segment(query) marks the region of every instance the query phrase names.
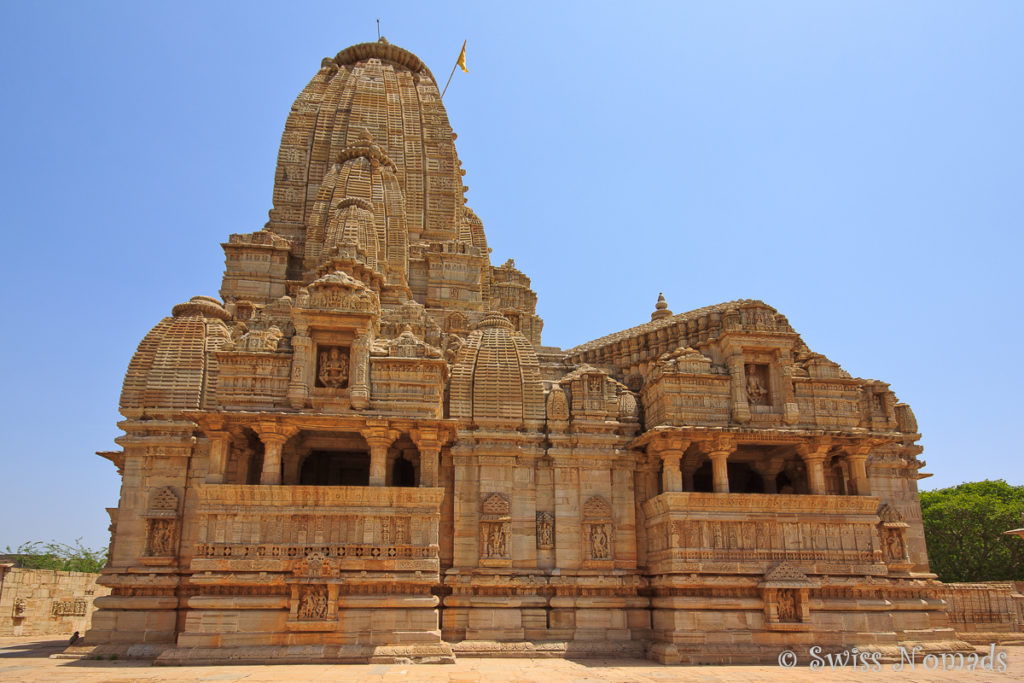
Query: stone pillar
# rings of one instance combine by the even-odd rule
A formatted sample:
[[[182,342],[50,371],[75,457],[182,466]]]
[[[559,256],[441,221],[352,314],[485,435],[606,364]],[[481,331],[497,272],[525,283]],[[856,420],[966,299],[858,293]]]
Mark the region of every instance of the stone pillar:
[[[759,470],[763,480],[764,490],[765,494],[777,494],[777,477],[784,467],[785,461],[781,458],[774,458],[763,465]]]
[[[712,463],[713,473],[713,489],[715,493],[729,493],[729,485],[727,463],[727,459],[731,451],[727,450],[718,450],[709,452],[709,457]]]
[[[737,447],[733,436],[724,434],[703,442],[702,448],[707,454],[712,463],[713,483],[713,492],[718,493],[729,493],[727,458]]]
[[[370,392],[369,369],[369,351],[372,340],[367,332],[360,335],[352,342],[350,356],[350,378],[349,395],[352,408],[358,410],[366,410],[369,406]],[[371,481],[373,469],[371,464]]]
[[[824,469],[823,464],[830,446],[828,442],[816,441],[809,444],[798,447],[798,453],[805,463],[807,470],[809,492],[813,495],[825,495]]]
[[[265,423],[253,426],[264,445],[263,465],[260,480],[261,485],[281,485],[281,457],[283,446],[291,436],[298,432],[298,428],[272,423]]]
[[[263,464],[260,481],[261,485],[279,485],[281,482],[281,455],[283,446],[288,437],[277,434],[260,435],[265,447],[264,453]]]
[[[700,464],[699,458],[693,455],[681,468],[682,474],[683,491],[694,492],[694,482],[693,477]]]
[[[287,393],[289,404],[293,409],[302,409],[306,404],[309,394],[312,375],[315,371],[315,365],[312,339],[306,335],[305,325],[301,330],[297,327],[296,333],[292,338],[291,342],[293,349],[292,371]]]
[[[372,421],[368,420],[366,429],[361,432],[370,449],[369,486],[384,486],[386,481],[387,451],[399,434],[396,430],[389,429],[386,420],[378,421]]]
[[[228,457],[230,450],[230,433],[226,431],[205,431],[210,443],[209,466],[205,483],[214,484],[224,483]]]
[[[751,416],[747,393],[745,362],[741,353],[737,353],[728,359],[727,363],[730,375],[731,395],[733,408],[732,413],[733,422],[744,424],[750,422]]]
[[[411,431],[410,435],[419,450],[420,468],[419,487],[438,487],[438,467],[440,450],[446,438],[436,427],[420,427]]]
[[[649,447],[651,453],[660,459],[662,464],[662,492],[679,492],[683,491],[680,464],[684,452],[691,443],[677,434],[667,434],[652,441]]]
[[[420,477],[419,486],[424,487],[436,487],[438,484],[438,467],[440,448],[435,446],[433,447],[424,447],[420,448]]]
[[[866,462],[871,449],[871,446],[858,446],[847,449],[847,457],[850,467],[850,473],[856,495],[863,496],[867,496],[871,495],[871,488],[866,469]]]

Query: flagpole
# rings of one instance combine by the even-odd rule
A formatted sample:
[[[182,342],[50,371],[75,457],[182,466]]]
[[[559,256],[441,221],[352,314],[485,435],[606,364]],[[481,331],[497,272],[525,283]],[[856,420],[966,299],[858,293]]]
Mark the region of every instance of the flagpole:
[[[466,41],[464,41],[459,57],[454,65],[444,88],[441,93],[441,99],[442,99],[451,81],[454,74],[455,69],[459,66],[459,62],[462,58],[462,54],[464,53],[466,45]]]
[[[455,70],[458,66],[458,62],[453,66],[452,70],[444,88],[441,94],[442,99],[453,76]]]

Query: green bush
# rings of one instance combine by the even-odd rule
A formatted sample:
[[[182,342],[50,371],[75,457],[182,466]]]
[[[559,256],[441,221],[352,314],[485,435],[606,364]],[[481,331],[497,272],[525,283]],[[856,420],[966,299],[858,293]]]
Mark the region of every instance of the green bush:
[[[47,543],[37,541],[24,543],[12,550],[9,545],[4,552],[19,568],[56,570],[97,573],[103,569],[107,561],[107,549],[93,549],[83,546],[79,537],[72,546],[54,541]]]
[[[919,493],[931,569],[945,582],[965,582],[1007,580],[1024,581],[1024,539],[1006,535],[1005,531],[1023,526],[1021,516],[1024,511],[1024,486],[1011,486],[1003,480],[987,480]]]

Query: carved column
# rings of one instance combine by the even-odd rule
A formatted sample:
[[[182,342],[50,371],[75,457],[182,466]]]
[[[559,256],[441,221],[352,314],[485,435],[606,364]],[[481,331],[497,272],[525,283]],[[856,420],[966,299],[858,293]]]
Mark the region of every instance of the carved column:
[[[857,446],[847,449],[847,457],[850,467],[850,473],[856,495],[865,496],[871,495],[871,489],[866,470],[866,462],[872,446]]]
[[[712,463],[713,483],[713,492],[718,493],[729,493],[727,458],[737,448],[734,438],[729,435],[720,435],[703,443],[702,448],[707,454]]]
[[[255,426],[254,428],[264,445],[263,465],[260,480],[261,485],[281,485],[281,457],[283,446],[288,439],[297,432],[297,428],[271,423],[266,423]]]
[[[371,341],[369,334],[365,333],[355,339],[351,346],[350,367],[350,382],[349,395],[352,408],[358,410],[363,410],[369,407],[370,390],[369,375],[369,352]],[[373,470],[371,464],[371,480]]]
[[[680,463],[683,454],[691,443],[677,434],[668,434],[660,437],[651,442],[650,449],[653,455],[661,459],[662,467],[662,492],[679,492],[683,491]]]
[[[691,456],[681,468],[683,489],[685,491],[694,492],[694,482],[693,478],[696,471],[700,465],[699,457]]]
[[[224,483],[227,463],[230,447],[231,434],[226,431],[206,430],[206,434],[210,441],[209,466],[205,483],[216,484]]]
[[[750,422],[751,416],[747,394],[745,362],[741,353],[737,353],[727,360],[730,375],[731,395],[733,407],[732,416],[733,421],[740,424],[744,424]]]
[[[370,462],[369,481],[369,486],[384,486],[386,481],[387,451],[398,435],[395,431],[388,428],[386,421],[375,423],[368,421],[366,429],[362,431],[362,435],[369,445],[371,458]]]
[[[725,450],[719,450],[709,452],[709,457],[712,463],[713,475],[713,489],[715,493],[729,493],[729,485],[727,463],[727,459],[731,451]]]
[[[785,463],[783,458],[777,457],[761,465],[760,472],[763,480],[764,490],[765,494],[777,494],[777,478],[779,474],[783,469]]]
[[[287,394],[289,404],[292,408],[297,410],[304,407],[308,398],[310,381],[308,369],[313,365],[313,341],[307,334],[304,325],[301,330],[297,328],[296,334],[292,338],[291,342],[293,350],[292,372]]]
[[[416,428],[409,434],[416,444],[419,451],[420,467],[420,474],[419,487],[436,487],[438,483],[438,471],[439,455],[442,444],[442,437],[437,428]]]
[[[807,470],[809,492],[814,495],[825,495],[824,469],[823,464],[830,446],[829,442],[816,440],[810,444],[798,446],[797,452],[805,463]]]

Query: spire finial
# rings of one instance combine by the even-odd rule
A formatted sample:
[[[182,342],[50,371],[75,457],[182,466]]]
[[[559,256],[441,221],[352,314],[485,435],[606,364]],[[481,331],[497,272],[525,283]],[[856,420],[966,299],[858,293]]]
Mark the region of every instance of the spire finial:
[[[656,310],[651,315],[652,321],[673,315],[669,309],[663,293],[659,292],[658,299],[656,305]]]

